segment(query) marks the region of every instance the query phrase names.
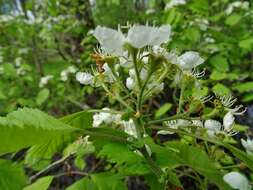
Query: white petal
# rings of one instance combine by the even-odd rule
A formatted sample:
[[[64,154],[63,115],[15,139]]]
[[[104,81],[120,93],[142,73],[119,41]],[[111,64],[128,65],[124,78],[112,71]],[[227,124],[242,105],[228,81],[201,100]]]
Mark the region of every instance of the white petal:
[[[208,119],[210,120],[206,120],[204,124],[204,127],[209,130],[212,131],[216,132],[220,131],[221,127],[221,123],[215,120],[214,120]]]
[[[108,28],[99,26],[97,26],[94,32],[94,35],[97,39],[106,53],[110,54],[121,55],[123,54],[123,46],[125,42],[125,38],[122,32]]]
[[[93,77],[90,73],[84,72],[77,72],[76,75],[76,80],[82,84],[87,85],[91,85],[93,82]]]
[[[224,116],[223,121],[224,129],[227,131],[229,131],[233,125],[234,123],[235,118],[234,117],[232,113],[230,112],[229,112]]]
[[[204,61],[204,59],[200,57],[198,52],[190,51],[189,51],[185,53],[180,56],[179,55],[178,61],[179,61],[178,63],[180,67],[184,70],[190,70],[203,63]]]
[[[124,126],[124,131],[128,134],[133,136],[137,138],[137,133],[135,125],[132,119],[128,120],[130,121],[122,121],[122,125]]]
[[[126,87],[130,90],[132,90],[134,88],[135,84],[134,78],[133,80],[131,77],[128,77],[126,80]]]
[[[130,44],[136,48],[141,48],[145,46],[150,42],[150,38],[153,28],[148,26],[142,26],[144,25],[138,26],[139,25],[135,25],[129,29],[128,33],[127,38],[130,43]]]
[[[159,45],[163,43],[165,43],[169,41],[169,37],[171,32],[171,28],[170,25],[164,25],[158,28],[159,27],[155,27],[140,25],[135,25],[129,29],[127,38],[131,45],[137,48],[143,48],[144,46],[151,45],[149,46]]]
[[[243,146],[247,151],[252,152],[253,152],[253,140],[249,139],[246,140],[246,141],[243,139],[241,139],[241,142]]]
[[[241,190],[250,190],[251,188],[248,181],[246,177],[241,174],[237,172],[231,172],[223,176],[223,180],[227,183],[233,188]]]
[[[162,25],[161,27],[157,28],[155,28],[153,35],[150,40],[151,40],[149,44],[150,45],[155,46],[153,45],[157,45],[159,46],[160,44],[168,42],[170,38],[169,39],[171,32],[171,26],[169,25]]]
[[[172,132],[167,130],[160,130],[156,133],[162,135],[174,134],[176,132]]]

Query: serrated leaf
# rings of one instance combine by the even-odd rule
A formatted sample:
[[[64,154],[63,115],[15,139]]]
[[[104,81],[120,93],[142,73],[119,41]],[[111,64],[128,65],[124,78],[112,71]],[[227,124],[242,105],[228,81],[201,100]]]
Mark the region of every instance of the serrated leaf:
[[[45,144],[54,139],[66,134],[70,135],[78,130],[36,109],[23,108],[13,112],[9,114],[5,117],[0,117],[0,134],[1,142],[0,151],[0,155],[3,154],[20,150],[20,149],[29,147],[35,145],[40,145]]]
[[[61,121],[67,124],[77,128],[83,129],[87,128],[91,128],[92,126],[92,113],[86,111],[83,111],[79,112],[65,116],[65,117],[60,118]]]
[[[192,168],[208,179],[219,187],[220,189],[225,190],[231,190],[231,188],[224,182],[222,178],[224,174],[215,167],[212,160],[210,160],[207,154],[202,150],[196,147],[191,146],[184,144],[180,142],[170,142],[166,144],[171,147],[176,148],[180,151],[178,154],[180,162],[183,164],[188,166]]]
[[[25,173],[23,169],[19,164],[15,163],[12,162],[8,160],[0,159],[0,189],[3,190],[18,190],[23,188],[26,182],[26,178]]]
[[[149,168],[145,162],[145,160],[139,155],[130,150],[129,150],[128,146],[124,144],[114,143],[109,143],[105,145],[104,145],[102,149],[99,153],[98,156],[102,156],[107,158],[108,161],[112,163],[116,163],[123,166],[119,166],[119,171],[125,175],[141,175],[146,174],[150,172]]]
[[[61,151],[63,148],[67,146],[67,144],[75,140],[75,136],[68,134],[63,134],[65,135],[55,136],[55,138],[51,139],[47,142],[46,141],[42,144],[31,147],[28,151],[25,158],[25,164],[31,167],[36,170],[39,170],[47,166],[51,161],[52,156],[57,152]],[[90,128],[92,125],[92,118],[91,113],[85,112],[87,111],[83,111],[77,113],[66,116],[60,119],[63,122],[76,128]],[[76,145],[78,144],[76,143],[72,143]],[[81,146],[84,150],[85,150],[83,146]],[[79,148],[80,146],[76,147]]]
[[[53,176],[45,176],[47,177],[42,177],[40,178],[30,185],[25,187],[23,190],[47,190],[49,187],[53,179]]]

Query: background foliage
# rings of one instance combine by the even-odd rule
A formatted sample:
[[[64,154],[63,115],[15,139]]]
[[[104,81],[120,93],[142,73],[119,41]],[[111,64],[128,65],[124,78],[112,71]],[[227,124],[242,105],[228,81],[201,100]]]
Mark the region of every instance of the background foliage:
[[[153,177],[143,157],[139,156],[131,151],[131,146],[125,144],[126,136],[118,131],[111,129],[91,129],[91,114],[81,110],[89,108],[102,108],[109,104],[116,105],[112,97],[108,97],[100,90],[95,91],[92,87],[80,85],[75,78],[76,71],[83,71],[95,64],[90,55],[97,43],[92,34],[95,27],[101,25],[116,28],[120,25],[125,26],[136,23],[156,25],[171,24],[173,36],[167,48],[176,49],[179,53],[189,50],[199,51],[206,61],[206,74],[202,81],[203,89],[192,93],[206,95],[210,91],[219,95],[234,94],[248,109],[247,114],[236,118],[238,123],[237,128],[246,132],[245,124],[250,129],[253,125],[253,31],[253,2],[249,0],[249,9],[236,8],[229,14],[225,11],[233,1],[229,0],[189,0],[186,4],[168,8],[169,0],[96,0],[92,1],[80,0],[46,0],[40,1],[32,0],[14,1],[0,0],[0,115],[5,116],[0,118],[0,126],[2,130],[0,134],[1,143],[0,150],[0,189],[48,189],[66,189],[70,190],[81,189],[105,190],[110,189],[158,189],[159,181],[152,181]],[[199,173],[209,179],[221,189],[229,189],[215,166],[218,162],[210,162],[209,158],[201,148],[180,142],[165,143],[166,151],[147,137],[146,142],[157,157],[158,164],[174,170],[186,167],[192,167]],[[233,165],[235,156],[244,162],[240,167],[244,169],[245,165],[252,169],[253,161],[240,150],[231,148],[228,144],[222,144],[232,153],[225,156],[222,148],[214,154],[220,154],[220,162]],[[164,94],[153,100],[151,107],[159,110],[155,113],[157,118],[175,110],[170,100],[174,93],[169,90]],[[192,185],[190,181],[180,179],[171,172],[170,183],[178,187]],[[91,145],[82,135],[89,135],[97,141]],[[110,139],[111,143],[107,143],[109,134],[117,134],[119,139]],[[252,172],[245,168],[244,173],[252,178]],[[46,169],[53,164],[53,171]],[[252,131],[248,130],[247,135],[251,137]],[[53,115],[61,119],[56,119],[48,115]],[[180,149],[180,154],[172,149]],[[38,110],[29,108],[37,108],[47,113]],[[9,146],[10,139],[14,142]],[[184,142],[192,141],[186,138]],[[62,116],[77,112],[65,117]],[[96,132],[101,135],[92,135]]]

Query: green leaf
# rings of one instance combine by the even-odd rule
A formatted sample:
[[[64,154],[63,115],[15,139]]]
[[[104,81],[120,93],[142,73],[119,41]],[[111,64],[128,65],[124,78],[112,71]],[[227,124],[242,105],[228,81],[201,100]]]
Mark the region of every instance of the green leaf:
[[[29,147],[35,145],[43,145],[48,143],[52,140],[56,138],[60,138],[64,135],[70,136],[74,132],[78,130],[36,109],[23,108],[13,112],[9,114],[5,117],[0,117],[0,136],[1,142],[0,151],[0,155],[3,154],[20,150],[20,149]]]
[[[27,186],[22,190],[47,190],[49,187],[53,179],[53,176],[45,176],[47,177],[42,177],[37,180],[32,184],[28,186]]]
[[[65,189],[67,190],[98,190],[97,186],[95,184],[92,180],[87,177],[86,177],[84,178],[83,178],[79,180],[70,186]]]
[[[212,91],[217,94],[221,96],[224,95],[226,95],[230,94],[230,89],[227,88],[227,87],[220,83],[216,84],[214,87],[213,85]]]
[[[61,121],[67,124],[77,128],[83,129],[88,128],[92,128],[92,113],[85,111],[80,111],[82,112],[73,113],[75,114],[68,115],[64,117],[60,118]]]
[[[253,38],[249,38],[244,40],[243,40],[239,42],[239,47],[243,48],[247,50],[251,50],[253,46]]]
[[[0,159],[0,189],[3,190],[19,190],[23,188],[26,182],[26,177],[23,169],[19,164],[15,163],[12,162],[8,160]]]
[[[121,173],[125,175],[141,175],[146,174],[150,172],[149,168],[145,162],[145,160],[139,155],[128,149],[130,148],[125,144],[113,143],[109,143],[105,145],[104,145],[102,149],[97,156],[101,156],[106,157],[109,162],[113,163],[117,163],[119,166],[120,173]]]
[[[51,139],[49,141],[39,145],[36,145],[30,148],[26,155],[25,160],[25,164],[31,167],[36,170],[39,170],[45,167],[49,164],[50,164],[52,156],[57,152],[61,151],[62,149],[66,147],[68,143],[72,142],[76,138],[72,135],[66,134],[65,135],[55,136],[55,138]],[[90,113],[83,111],[66,116],[60,119],[63,122],[74,127],[79,128],[90,128],[92,125],[92,117],[91,113]],[[80,145],[77,148],[83,147],[83,150],[86,150],[86,145],[84,149],[83,144],[77,143],[72,143],[76,145]]]
[[[190,28],[186,30],[185,33],[185,37],[190,41],[193,43],[198,42],[200,39],[201,35],[199,29],[195,28]]]
[[[234,14],[230,15],[230,16],[226,18],[225,23],[230,26],[233,26],[237,24],[238,22],[239,24],[240,19],[241,21],[242,16],[238,14]]]
[[[242,92],[246,92],[251,91],[253,90],[253,82],[246,82],[244,83],[235,85],[234,88],[235,89],[242,93]]]
[[[186,165],[192,168],[208,179],[219,187],[220,189],[224,190],[228,190],[232,189],[223,181],[223,176],[224,174],[216,168],[212,160],[210,160],[207,154],[202,150],[198,148],[191,146],[178,142],[170,142],[166,144],[171,147],[179,149],[180,152],[178,154],[179,160],[181,164]]]
[[[49,90],[45,88],[46,89],[42,89],[41,92],[40,90],[36,98],[36,103],[37,105],[41,105],[46,101],[49,96],[50,92]]]
[[[210,78],[211,79],[217,81],[225,79],[227,76],[227,75],[228,74],[224,73],[214,70],[215,71],[211,73]]]
[[[170,103],[166,103],[160,107],[156,112],[155,114],[155,118],[158,118],[162,116],[172,108],[172,104]]]
[[[251,93],[247,93],[249,94],[245,94],[242,99],[242,102],[251,102],[253,99],[253,94]]]
[[[248,154],[244,152],[231,145],[227,143],[223,143],[224,146],[230,150],[233,154],[235,156],[245,163],[246,164],[248,168],[252,171],[253,171],[253,158],[248,155],[246,155]]]
[[[149,174],[144,176],[146,182],[149,186],[150,190],[164,190],[164,189],[163,185],[159,182],[156,176],[152,173]]]
[[[99,190],[127,190],[127,188],[125,184],[122,181],[121,177],[118,175],[107,172],[103,172],[105,173],[98,173],[91,175],[91,178],[92,180],[96,185],[98,189]]]
[[[211,65],[218,71],[221,72],[225,72],[229,71],[229,65],[227,59],[223,56],[219,54],[217,55],[216,55],[210,58],[210,60],[209,60]]]

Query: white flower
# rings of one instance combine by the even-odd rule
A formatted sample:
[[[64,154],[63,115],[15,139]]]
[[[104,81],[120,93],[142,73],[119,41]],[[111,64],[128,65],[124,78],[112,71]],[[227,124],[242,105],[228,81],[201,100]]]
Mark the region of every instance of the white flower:
[[[97,26],[94,32],[94,35],[97,39],[101,45],[103,50],[108,54],[117,55],[122,55],[123,51],[123,46],[125,42],[125,37],[121,31],[119,29],[118,31],[105,27]]]
[[[240,190],[251,190],[251,187],[246,177],[243,175],[237,172],[231,172],[223,176],[223,180],[231,186],[232,188]]]
[[[235,119],[232,113],[230,112],[229,112],[224,116],[223,121],[223,125],[219,122],[215,120],[210,119],[205,121],[204,126],[207,130],[207,132],[208,136],[212,138],[213,137],[217,134],[224,134],[232,136],[233,135],[237,133],[234,131],[233,130],[234,121]]]
[[[134,69],[129,69],[129,76],[134,79],[135,79],[136,75],[136,73]]]
[[[93,83],[93,78],[94,78],[90,73],[84,72],[77,72],[76,75],[76,80],[82,84],[87,85],[92,85]]]
[[[230,131],[232,129],[234,122],[235,119],[232,113],[229,111],[230,112],[226,112],[228,113],[224,116],[223,121],[224,130],[226,131]]]
[[[15,60],[15,64],[18,68],[20,66],[22,61],[22,57],[17,57]]]
[[[204,126],[202,121],[200,120],[192,120],[192,125],[194,126],[203,128]]]
[[[93,127],[97,127],[103,123],[108,124],[113,124],[111,123],[119,124],[121,121],[121,115],[119,114],[114,114],[110,113],[110,109],[108,108],[104,108],[103,107],[102,112],[94,114],[93,117]]]
[[[178,64],[182,70],[190,70],[203,63],[204,61],[204,59],[200,57],[198,52],[190,51],[187,52],[178,57]]]
[[[124,121],[124,120],[121,122],[124,128],[124,131],[128,134],[135,137],[136,139],[137,137],[137,133],[135,125],[133,120],[131,119],[128,121]]]
[[[134,88],[135,84],[134,78],[133,80],[131,77],[128,77],[126,80],[126,87],[130,90],[132,90]]]
[[[165,125],[172,129],[178,129],[179,127],[183,127],[182,128],[190,126],[192,123],[190,121],[183,119],[176,119],[178,120],[173,120],[165,122]],[[162,130],[158,131],[158,134],[166,135],[169,134],[174,134],[175,132],[167,130]]]
[[[222,127],[221,123],[215,120],[208,119],[210,120],[206,120],[204,124],[204,126],[207,130],[207,133],[209,137],[213,138],[215,135],[215,134],[219,133]]]
[[[148,75],[148,71],[144,68],[143,68],[140,73],[140,78],[141,80],[145,80],[146,79]]]
[[[162,25],[160,28],[156,27],[140,25],[135,25],[129,29],[127,39],[131,45],[135,47],[136,48],[142,48],[148,45],[153,46],[158,45],[158,46],[169,41],[169,38],[171,33],[171,29],[170,25]]]
[[[66,70],[62,70],[64,71],[61,71],[60,75],[61,77],[62,82],[63,81],[67,81],[68,77],[68,72]]]
[[[115,78],[110,67],[109,67],[107,63],[106,62],[103,66],[104,72],[103,73],[106,77],[106,81],[110,83],[113,83],[115,80]],[[116,74],[118,74],[117,72]]]
[[[176,6],[186,4],[186,1],[184,0],[171,0],[170,2],[166,4],[165,9],[166,10],[168,10]]]
[[[22,76],[26,74],[26,70],[23,69],[23,68],[19,68],[15,71],[17,71],[17,75]]]
[[[49,80],[53,78],[53,76],[51,75],[46,75],[48,76],[41,77],[39,84],[40,89],[41,88],[45,86],[48,82]]]
[[[253,140],[252,140],[248,138],[247,138],[246,142],[244,139],[241,139],[241,142],[243,146],[249,154],[251,151],[253,154]]]
[[[62,70],[60,74],[62,82],[63,81],[67,81],[68,80],[68,76],[70,73],[74,73],[78,70],[73,66],[69,66],[66,70],[65,68],[63,71]]]
[[[244,106],[243,105],[239,105],[235,106],[234,105],[236,102],[238,100],[231,95],[228,96],[217,96],[220,100],[222,104],[225,108],[227,110],[233,114],[234,115],[243,115],[246,111],[247,109],[242,107]]]
[[[99,113],[95,114],[93,116],[93,127],[97,127],[101,124],[102,124],[103,121],[102,120]]]
[[[74,73],[78,70],[73,66],[69,66],[67,69],[69,73]]]

